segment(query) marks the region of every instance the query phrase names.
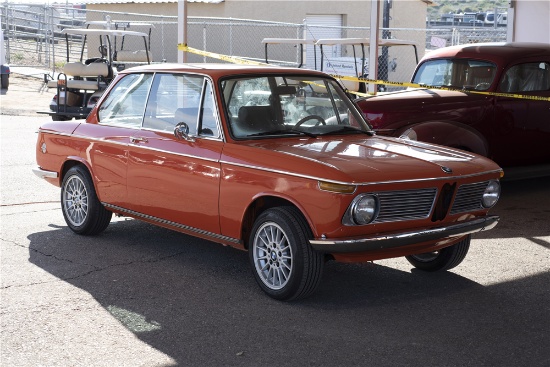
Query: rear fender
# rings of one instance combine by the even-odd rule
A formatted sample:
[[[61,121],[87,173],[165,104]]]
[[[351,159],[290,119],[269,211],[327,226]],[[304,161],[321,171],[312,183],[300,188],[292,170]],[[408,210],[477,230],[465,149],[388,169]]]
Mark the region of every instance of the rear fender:
[[[413,140],[442,145],[460,149],[475,153],[487,157],[489,154],[487,141],[478,131],[462,123],[450,121],[430,121],[407,126],[396,131],[394,135],[398,137],[405,136]]]

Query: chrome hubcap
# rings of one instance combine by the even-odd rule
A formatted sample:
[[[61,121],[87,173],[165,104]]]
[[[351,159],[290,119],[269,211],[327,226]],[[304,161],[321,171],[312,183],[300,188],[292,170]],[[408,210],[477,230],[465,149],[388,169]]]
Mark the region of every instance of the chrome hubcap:
[[[275,290],[283,288],[288,282],[292,273],[292,255],[291,248],[286,235],[280,226],[273,222],[263,223],[254,237],[253,250],[255,270],[256,270],[264,284],[271,289]]]
[[[422,262],[429,262],[434,260],[438,257],[439,253],[439,251],[433,251],[435,252],[430,252],[426,253],[411,255],[411,257],[415,258],[417,261]]]
[[[79,226],[83,224],[87,217],[88,209],[88,194],[85,186],[82,180],[77,176],[72,176],[66,181],[63,192],[62,204],[68,220],[73,226]]]

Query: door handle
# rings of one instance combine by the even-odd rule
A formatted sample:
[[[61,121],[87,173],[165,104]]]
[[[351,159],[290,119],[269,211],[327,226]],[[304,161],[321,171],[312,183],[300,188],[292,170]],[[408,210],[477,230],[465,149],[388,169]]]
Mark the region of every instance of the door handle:
[[[133,143],[137,144],[140,143],[146,143],[149,141],[146,138],[142,137],[130,137],[130,142]]]

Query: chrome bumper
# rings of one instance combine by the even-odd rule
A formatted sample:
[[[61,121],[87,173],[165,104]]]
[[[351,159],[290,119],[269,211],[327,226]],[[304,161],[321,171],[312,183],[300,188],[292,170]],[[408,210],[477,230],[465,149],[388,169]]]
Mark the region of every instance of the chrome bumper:
[[[58,178],[58,173],[56,172],[44,170],[39,167],[33,167],[32,172],[39,177],[44,179],[47,178]]]
[[[463,236],[474,233],[489,230],[493,228],[498,224],[499,216],[488,216],[486,217],[453,223],[445,226],[409,232],[397,233],[373,237],[328,239],[314,239],[309,241],[311,245],[314,249],[322,252],[335,253],[344,253],[363,252],[380,250],[416,244],[419,243]]]

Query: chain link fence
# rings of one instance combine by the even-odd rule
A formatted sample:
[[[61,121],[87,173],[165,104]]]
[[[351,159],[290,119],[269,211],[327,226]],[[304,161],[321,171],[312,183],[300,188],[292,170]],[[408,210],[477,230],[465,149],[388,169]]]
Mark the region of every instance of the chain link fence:
[[[52,5],[44,5],[1,3],[0,8],[6,48],[6,61],[13,66],[31,66],[53,71],[58,70],[67,59],[67,49],[70,59],[101,57],[101,51],[98,41],[90,40],[86,49],[81,50],[82,36],[65,37],[61,30],[69,28],[96,27],[103,27],[99,23],[108,19],[117,27],[121,24],[128,23],[125,29],[147,33],[149,37],[149,48],[153,62],[177,62],[177,17],[129,13],[103,12]],[[261,40],[269,38],[320,39],[329,27],[310,24],[297,24],[226,18],[210,18],[188,17],[188,45],[193,48],[265,62],[265,46]],[[452,45],[506,40],[506,28],[445,27],[421,29],[389,28],[380,31],[380,37],[412,41],[416,44],[416,50],[411,46],[382,47],[379,52],[379,79],[394,81],[409,81],[418,59],[430,50]],[[324,63],[321,63],[321,49],[310,45],[304,46],[302,53],[299,44],[268,45],[268,55],[271,64],[298,66],[303,58],[304,67],[322,69],[327,72],[341,74],[335,65],[350,68],[352,74],[368,75],[368,50],[365,46],[365,57],[361,46],[325,46],[322,51]],[[338,34],[343,38],[370,38],[370,27],[339,27],[331,30],[330,34]],[[142,39],[128,39],[117,41],[116,49],[137,50],[144,48]],[[221,61],[189,53],[187,61],[199,63]]]

